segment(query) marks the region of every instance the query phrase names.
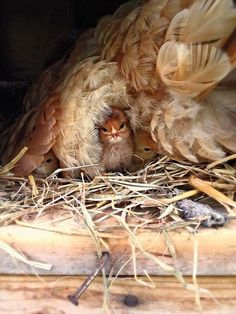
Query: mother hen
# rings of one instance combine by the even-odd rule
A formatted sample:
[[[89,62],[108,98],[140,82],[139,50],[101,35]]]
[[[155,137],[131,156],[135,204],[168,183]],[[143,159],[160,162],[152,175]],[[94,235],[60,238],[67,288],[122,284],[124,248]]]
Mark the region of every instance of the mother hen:
[[[236,9],[232,0],[149,0],[145,1],[131,1],[123,5],[111,16],[104,17],[95,28],[89,30],[79,37],[71,54],[65,59],[52,66],[44,72],[38,82],[32,86],[27,95],[22,113],[18,121],[9,125],[1,135],[2,139],[1,156],[3,165],[11,159],[26,145],[28,150],[18,163],[14,171],[21,175],[28,175],[43,162],[45,155],[52,149],[62,167],[78,167],[69,173],[73,178],[82,170],[90,176],[95,176],[98,172],[103,170],[100,164],[101,152],[101,144],[98,137],[97,125],[101,124],[113,106],[124,110],[129,118],[134,134],[139,134],[140,129],[150,133],[157,144],[159,153],[176,159],[197,163],[203,161],[216,160],[223,157],[228,153],[236,153],[236,92],[234,84],[228,84],[226,76],[234,69],[236,62]],[[218,84],[222,80],[225,84]]]

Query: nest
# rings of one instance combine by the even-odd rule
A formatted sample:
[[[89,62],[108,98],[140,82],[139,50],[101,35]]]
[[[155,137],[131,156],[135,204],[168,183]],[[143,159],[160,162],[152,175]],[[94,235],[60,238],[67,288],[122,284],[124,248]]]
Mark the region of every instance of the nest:
[[[136,232],[145,229],[151,229],[165,234],[170,256],[175,256],[175,249],[168,236],[169,230],[186,228],[190,232],[195,232],[205,217],[188,220],[182,220],[177,202],[186,199],[190,199],[198,202],[212,204],[217,207],[223,207],[227,212],[228,216],[233,215],[236,208],[236,203],[234,199],[236,188],[236,169],[233,163],[236,155],[232,155],[225,158],[209,164],[190,165],[176,162],[165,157],[148,164],[142,169],[134,173],[113,173],[96,177],[90,181],[84,179],[83,173],[79,179],[65,179],[58,176],[62,169],[58,169],[46,179],[38,178],[31,175],[27,178],[16,177],[12,175],[10,171],[14,165],[24,152],[24,149],[13,161],[1,169],[0,176],[1,209],[0,214],[0,224],[3,226],[14,223],[68,234],[90,234],[96,242],[98,254],[104,246],[103,238],[118,237],[124,232],[131,240],[133,248],[141,251],[145,258],[151,259],[164,269],[177,277],[181,283],[188,287],[180,272],[162,261],[150,253],[142,249],[136,237]],[[36,222],[37,218],[42,217],[54,209],[58,211],[57,220],[62,220],[72,216],[76,226],[73,230],[57,227],[53,224],[41,225]],[[13,254],[11,249],[1,246],[4,250],[8,250],[9,254]],[[37,268],[46,266],[37,264]]]

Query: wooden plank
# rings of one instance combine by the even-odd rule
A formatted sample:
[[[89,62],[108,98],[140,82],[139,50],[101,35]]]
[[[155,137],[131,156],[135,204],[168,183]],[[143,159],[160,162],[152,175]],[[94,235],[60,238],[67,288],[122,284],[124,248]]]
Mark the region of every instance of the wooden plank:
[[[50,271],[35,269],[18,261],[4,251],[0,249],[1,254],[0,265],[0,273],[5,274],[34,274],[36,271],[38,274],[79,275],[87,275],[94,271],[97,264],[97,256],[95,244],[90,236],[70,235],[14,225],[3,227],[0,228],[0,239],[25,255],[28,259],[54,265]],[[199,248],[198,255],[198,275],[236,275],[236,222],[232,222],[225,227],[216,229],[203,229],[198,232],[195,238],[197,239]],[[193,258],[194,236],[187,231],[182,231],[168,232],[176,249],[177,258],[167,257],[160,257],[159,254],[168,253],[168,249],[162,234],[153,230],[144,230],[137,233],[137,238],[142,248],[157,257],[162,261],[174,267],[179,270],[185,275],[191,275],[193,267]],[[113,273],[118,273],[122,265],[128,261],[131,257],[131,251],[130,240],[125,233],[121,233],[121,239],[107,238],[103,239],[106,243],[112,258],[106,269],[108,275],[113,268]],[[169,275],[165,271],[152,260],[146,259],[142,253],[136,253],[136,266],[137,274],[143,275],[145,270],[152,275]],[[132,259],[122,270],[119,275],[134,275]]]
[[[97,278],[80,298],[80,303],[78,308],[71,304],[67,299],[67,295],[71,293],[83,282],[84,278],[79,277],[69,278],[54,276],[46,276],[38,278],[33,276],[0,276],[0,314],[72,314],[76,313],[91,314],[101,314],[103,302],[103,284],[101,278]],[[155,288],[151,288],[138,283],[132,278],[116,279],[110,290],[110,302],[113,313],[124,314],[131,314],[156,313],[160,314],[177,313],[183,313],[188,314],[199,313],[198,308],[195,303],[195,293],[184,288],[172,277],[152,277]],[[197,279],[201,288],[208,289],[210,293],[201,293],[201,303],[204,314],[234,314],[236,311],[236,277],[206,277]],[[136,297],[138,302],[134,307],[125,305],[124,300],[127,295],[132,295]]]

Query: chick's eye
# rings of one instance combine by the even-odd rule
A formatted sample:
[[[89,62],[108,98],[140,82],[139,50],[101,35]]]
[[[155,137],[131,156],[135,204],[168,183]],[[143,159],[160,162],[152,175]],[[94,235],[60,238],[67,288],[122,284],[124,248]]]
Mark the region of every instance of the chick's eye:
[[[147,147],[146,148],[145,146],[144,151],[150,151],[151,149]]]
[[[105,132],[109,131],[104,127],[102,127],[102,130]]]
[[[120,129],[123,129],[125,125],[125,123],[123,121],[120,126]]]

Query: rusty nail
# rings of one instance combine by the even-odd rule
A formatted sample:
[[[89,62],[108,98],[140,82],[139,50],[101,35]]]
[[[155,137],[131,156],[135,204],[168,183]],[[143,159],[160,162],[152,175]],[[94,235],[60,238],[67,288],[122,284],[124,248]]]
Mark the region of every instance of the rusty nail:
[[[103,268],[107,262],[109,258],[109,253],[107,252],[103,252],[100,260],[100,264],[96,269],[84,282],[75,292],[74,294],[68,295],[68,299],[76,306],[78,306],[78,300],[82,294],[88,287],[92,282],[98,274]]]

